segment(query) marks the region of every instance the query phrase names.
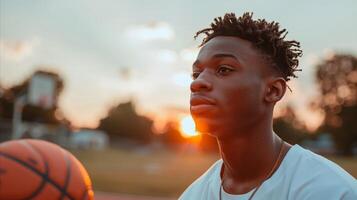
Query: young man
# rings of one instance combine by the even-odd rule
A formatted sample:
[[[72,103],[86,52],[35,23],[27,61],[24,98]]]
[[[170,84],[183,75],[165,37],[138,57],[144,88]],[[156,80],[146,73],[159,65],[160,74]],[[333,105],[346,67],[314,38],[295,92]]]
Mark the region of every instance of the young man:
[[[235,199],[294,200],[329,200],[342,199],[347,200],[357,199],[357,183],[355,179],[336,164],[297,145],[292,146],[279,138],[272,130],[272,119],[274,106],[284,95],[287,87],[286,83],[290,77],[296,77],[294,72],[298,71],[298,57],[303,55],[298,42],[285,40],[285,29],[279,30],[279,23],[252,19],[252,14],[246,13],[238,18],[233,14],[227,14],[222,18],[216,18],[209,28],[200,31],[195,35],[205,34],[197,60],[193,64],[193,80],[191,87],[190,111],[200,132],[207,133],[217,138],[222,159],[218,161],[190,186],[186,190],[181,196],[180,200],[231,200]]]

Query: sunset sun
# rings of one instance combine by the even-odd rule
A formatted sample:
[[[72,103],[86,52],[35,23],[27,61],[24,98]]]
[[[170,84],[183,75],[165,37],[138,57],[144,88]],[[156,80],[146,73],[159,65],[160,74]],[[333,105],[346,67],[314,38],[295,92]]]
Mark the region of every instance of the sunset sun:
[[[187,116],[183,118],[182,118],[180,122],[180,128],[182,136],[186,138],[197,136],[199,135],[195,128],[195,124],[191,116]]]

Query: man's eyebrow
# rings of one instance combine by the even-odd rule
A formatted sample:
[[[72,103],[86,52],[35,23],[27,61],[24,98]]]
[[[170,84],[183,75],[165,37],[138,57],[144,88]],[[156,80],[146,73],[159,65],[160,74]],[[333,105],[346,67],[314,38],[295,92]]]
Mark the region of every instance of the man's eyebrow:
[[[239,63],[240,63],[239,59],[234,55],[229,53],[218,53],[216,54],[215,54],[211,57],[214,58],[223,58],[227,57],[232,58],[238,62]],[[200,63],[199,59],[198,61],[197,59],[192,65],[192,67],[199,67]]]
[[[219,54],[215,54],[211,57],[215,58],[219,58],[230,57],[238,61],[239,61],[237,57],[235,55],[227,53],[217,53]]]

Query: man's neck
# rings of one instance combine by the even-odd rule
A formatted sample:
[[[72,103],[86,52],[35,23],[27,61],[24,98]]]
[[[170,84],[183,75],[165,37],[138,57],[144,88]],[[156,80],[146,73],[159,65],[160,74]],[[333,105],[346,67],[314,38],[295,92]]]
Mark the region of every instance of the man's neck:
[[[224,162],[223,169],[222,178],[225,182],[224,188],[229,192],[236,193],[244,193],[249,191],[255,187],[260,181],[262,181],[272,168],[279,153],[281,141],[274,133],[269,123],[264,123],[266,124],[257,125],[245,132],[234,133],[228,134],[232,137],[228,139],[218,139],[221,155]]]

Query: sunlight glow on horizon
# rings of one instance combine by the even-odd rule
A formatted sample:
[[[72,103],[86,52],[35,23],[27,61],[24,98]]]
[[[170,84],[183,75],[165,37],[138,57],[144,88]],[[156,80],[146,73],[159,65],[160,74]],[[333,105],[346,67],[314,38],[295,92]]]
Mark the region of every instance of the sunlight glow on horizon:
[[[186,138],[194,137],[195,136],[199,136],[200,134],[196,131],[195,124],[191,116],[185,116],[187,117],[183,117],[180,121],[180,127],[181,135]]]

